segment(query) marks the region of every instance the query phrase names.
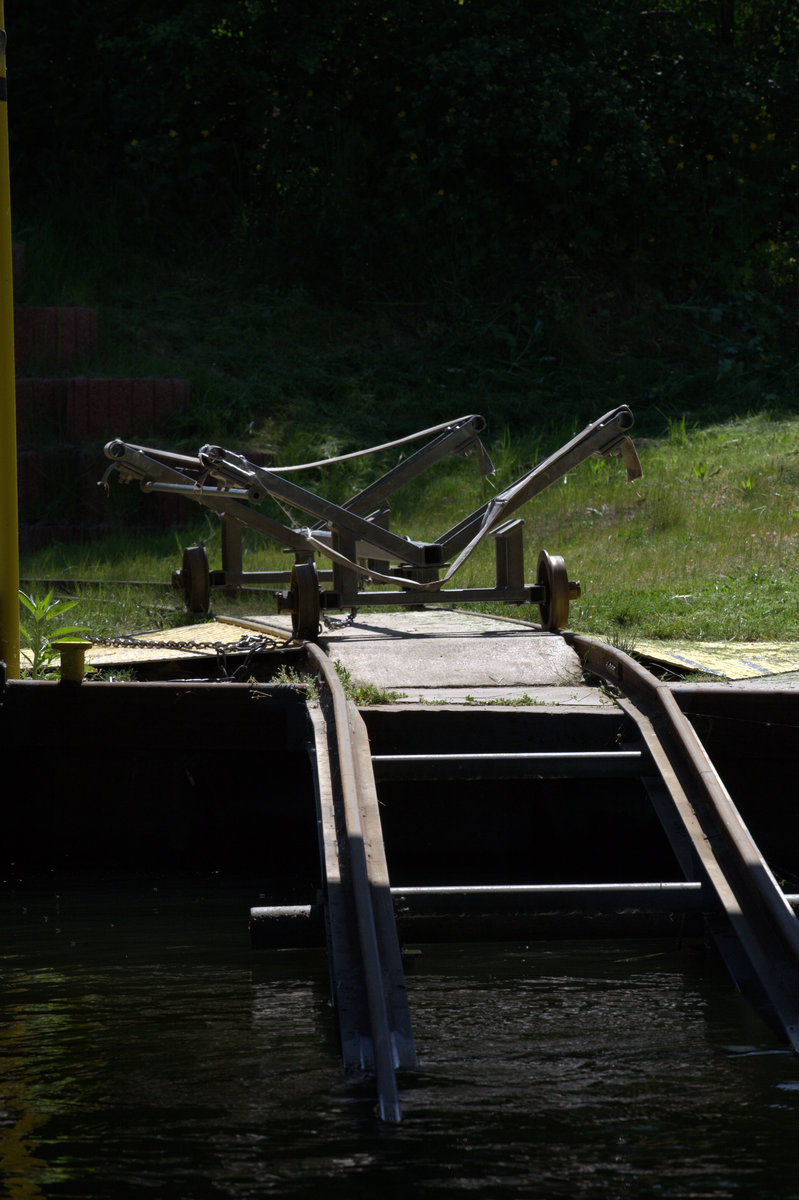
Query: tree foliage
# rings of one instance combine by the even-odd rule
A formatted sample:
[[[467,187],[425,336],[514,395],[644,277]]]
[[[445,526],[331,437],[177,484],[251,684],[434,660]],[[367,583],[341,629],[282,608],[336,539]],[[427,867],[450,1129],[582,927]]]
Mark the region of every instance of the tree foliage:
[[[666,9],[623,0],[394,0],[188,0],[184,3],[85,0],[79,7],[28,0],[8,20],[13,184],[24,206],[70,189],[87,195],[87,203],[115,203],[143,227],[185,222],[265,248],[293,274],[331,283],[454,277],[467,281],[553,259],[608,264],[649,278],[689,272],[717,279],[746,269],[767,244],[790,256],[796,237],[799,106],[799,17],[791,4],[673,0]]]

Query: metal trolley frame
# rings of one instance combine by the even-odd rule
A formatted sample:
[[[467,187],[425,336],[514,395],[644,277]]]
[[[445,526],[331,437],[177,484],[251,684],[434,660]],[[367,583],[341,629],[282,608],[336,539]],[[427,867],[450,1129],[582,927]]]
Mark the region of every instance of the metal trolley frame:
[[[294,636],[315,640],[324,614],[334,610],[354,610],[363,605],[388,607],[494,601],[512,604],[538,604],[544,629],[561,629],[567,624],[570,602],[580,596],[580,584],[569,580],[562,557],[540,551],[535,584],[525,584],[522,519],[508,520],[521,506],[593,455],[623,455],[630,480],[642,475],[637,455],[628,433],[634,419],[628,406],[620,406],[593,422],[562,447],[432,541],[412,540],[390,530],[390,495],[447,455],[475,454],[485,474],[494,470],[479,437],[485,426],[483,418],[474,414],[411,436],[392,446],[430,437],[424,445],[343,504],[336,504],[298,485],[286,475],[322,463],[280,468],[258,466],[239,454],[214,445],[201,446],[196,458],[113,439],[104,449],[111,462],[102,483],[116,472],[123,482],[137,481],[144,492],[177,493],[219,513],[222,526],[222,570],[211,570],[203,543],[186,548],[172,582],[183,590],[189,612],[208,611],[212,587],[289,584],[275,593],[279,611],[291,612]],[[248,573],[242,569],[242,528],[250,527],[295,554],[292,570]],[[490,534],[496,546],[496,583],[490,588],[453,588],[445,587],[480,542]],[[301,529],[275,520],[257,510],[267,496],[309,515],[314,523]],[[317,572],[316,556],[329,558],[332,569]],[[385,450],[382,445],[331,462]],[[380,585],[382,590],[366,590],[367,584]]]

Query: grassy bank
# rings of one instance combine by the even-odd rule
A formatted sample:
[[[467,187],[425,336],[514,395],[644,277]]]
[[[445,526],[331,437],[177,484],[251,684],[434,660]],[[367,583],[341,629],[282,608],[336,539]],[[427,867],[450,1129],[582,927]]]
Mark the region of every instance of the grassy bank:
[[[799,418],[759,415],[693,430],[680,421],[664,439],[643,439],[639,447],[645,478],[630,485],[619,459],[590,460],[527,506],[525,535],[528,577],[533,576],[539,548],[564,555],[571,578],[580,578],[584,597],[572,607],[572,627],[627,644],[640,640],[791,640],[799,638],[799,579],[796,572],[799,460]],[[85,547],[55,547],[23,561],[23,573],[41,577],[165,582],[180,561],[180,546],[202,536],[213,563],[219,561],[219,529],[217,519],[200,515],[194,525],[155,540],[118,539]],[[446,463],[397,498],[395,528],[412,536],[433,537],[484,501],[490,488],[471,460]],[[178,594],[162,589],[149,593],[110,584],[107,588],[78,590],[79,604],[71,615],[96,635],[164,627],[187,622]],[[286,565],[280,549],[249,533],[245,539],[245,570],[275,569]],[[455,585],[488,586],[492,581],[492,547],[485,544],[464,566]],[[271,599],[253,597],[237,600],[219,595],[214,602],[218,612],[275,611]],[[499,483],[514,476],[523,465],[506,441],[494,447]],[[514,609],[510,613],[536,620],[536,610]]]
[[[481,412],[488,421],[486,440],[504,483],[610,407],[627,402],[633,410],[645,478],[629,486],[619,461],[592,460],[527,508],[528,578],[541,545],[565,557],[571,578],[580,578],[585,596],[571,611],[574,628],[616,639],[796,639],[799,591],[794,570],[799,463],[799,368],[794,357],[798,319],[788,287],[773,277],[759,290],[725,296],[689,285],[677,295],[623,287],[608,279],[565,276],[554,266],[531,280],[524,294],[466,297],[439,284],[429,300],[404,303],[371,294],[348,308],[298,289],[280,293],[249,264],[214,252],[145,261],[96,229],[97,244],[80,246],[45,222],[27,231],[25,274],[17,289],[18,303],[89,301],[101,308],[99,350],[82,368],[89,374],[186,376],[192,381],[191,410],[160,430],[118,430],[121,437],[151,438],[154,445],[193,451],[203,442],[218,441],[232,449],[268,451],[277,463],[305,461],[384,441],[465,413]],[[180,562],[180,547],[201,536],[218,562],[219,522],[187,503],[186,529],[143,541],[132,536],[86,547],[56,546],[21,562],[24,577],[166,581]],[[411,535],[432,538],[485,500],[491,491],[470,460],[448,462],[397,498],[394,527]],[[178,594],[161,589],[148,596],[109,589],[87,591],[70,617],[100,634],[173,626],[186,621]],[[317,472],[305,484],[339,501],[390,465],[385,458]],[[246,538],[245,569],[284,567],[285,555],[254,536]],[[456,583],[491,583],[491,549],[487,546],[469,561]]]

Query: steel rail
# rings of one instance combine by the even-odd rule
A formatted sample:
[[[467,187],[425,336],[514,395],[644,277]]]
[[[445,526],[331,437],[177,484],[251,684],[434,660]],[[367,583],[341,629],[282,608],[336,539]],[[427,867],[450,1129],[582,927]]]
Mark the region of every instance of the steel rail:
[[[311,666],[319,672],[328,703],[327,723],[337,752],[334,774],[335,828],[328,829],[325,854],[338,856],[337,884],[350,889],[350,911],[354,911],[362,981],[369,1025],[362,1038],[370,1033],[380,1116],[384,1121],[397,1122],[401,1119],[396,1069],[416,1062],[397,938],[379,829],[376,795],[368,754],[360,752],[354,727],[361,717],[347,698],[331,661],[310,642],[306,646]],[[363,830],[366,822],[378,823],[378,829]],[[338,982],[333,978],[334,1000]],[[386,918],[385,900],[388,905],[389,922]],[[335,837],[335,847],[328,844]],[[381,906],[381,893],[386,895]]]
[[[604,917],[618,918],[615,929],[621,936],[629,925],[635,935],[639,929],[634,918],[667,918],[663,928],[673,935],[675,921],[688,917],[703,918],[713,903],[701,881],[609,884],[512,885],[474,885],[443,887],[391,887],[391,896],[400,934],[406,941],[490,941],[497,932],[502,940],[551,938],[559,917],[582,916],[592,920]],[[324,918],[320,904],[255,906],[250,909],[250,934],[253,948],[287,949],[323,946],[325,941]],[[799,910],[799,894],[785,895],[794,912]]]
[[[607,751],[563,752],[559,751],[463,753],[388,755],[372,755],[372,762],[378,780],[455,780],[582,778],[640,778],[644,757],[640,750],[613,750]]]
[[[582,659],[585,669],[622,692],[621,706],[635,720],[668,792],[668,811],[657,810],[685,873],[707,883],[727,918],[720,923],[709,916],[707,925],[738,987],[774,1026],[781,1028],[794,1050],[799,1051],[799,921],[765,861],[695,731],[670,690],[624,652],[581,635],[566,632],[562,635]],[[677,837],[687,837],[690,852],[687,856]]]

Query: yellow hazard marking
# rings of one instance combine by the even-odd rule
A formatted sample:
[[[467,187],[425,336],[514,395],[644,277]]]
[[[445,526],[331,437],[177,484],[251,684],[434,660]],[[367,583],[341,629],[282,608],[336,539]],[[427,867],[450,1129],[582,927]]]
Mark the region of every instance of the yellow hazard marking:
[[[692,642],[664,643],[635,641],[634,653],[676,669],[702,672],[733,680],[746,679],[799,671],[799,642],[760,642],[742,643],[720,642]]]

